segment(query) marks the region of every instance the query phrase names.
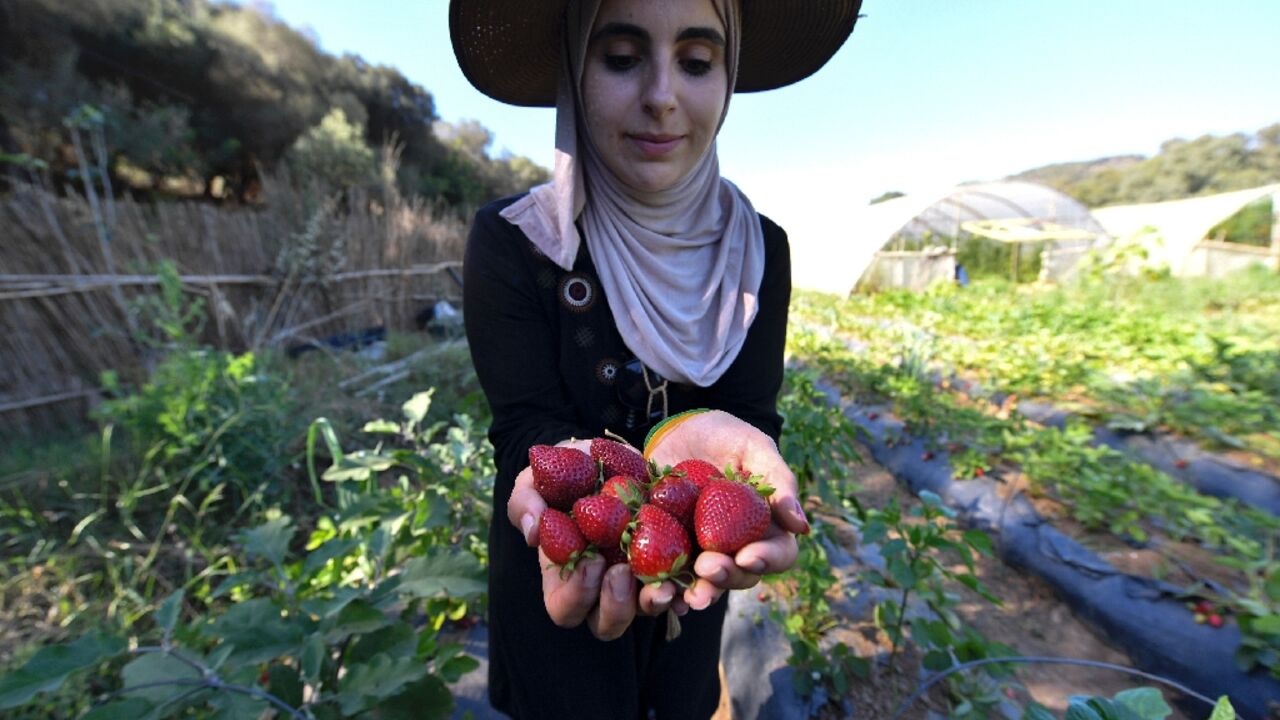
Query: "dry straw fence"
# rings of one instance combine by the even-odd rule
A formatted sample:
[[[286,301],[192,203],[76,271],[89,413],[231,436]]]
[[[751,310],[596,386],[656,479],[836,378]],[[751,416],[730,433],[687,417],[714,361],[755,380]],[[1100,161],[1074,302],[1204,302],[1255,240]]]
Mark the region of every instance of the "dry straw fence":
[[[336,194],[296,187],[285,179],[265,182],[263,202],[256,206],[222,207],[195,201],[144,203],[113,197],[109,184],[52,192],[48,177],[32,171],[0,199],[0,432],[8,434],[46,430],[82,418],[97,396],[101,371],[113,369],[134,380],[157,358],[144,305],[160,291],[157,263],[167,260],[176,264],[186,296],[203,298],[205,343],[232,351],[290,346],[369,327],[412,328],[416,314],[437,300],[460,298],[459,272],[465,228],[461,222],[445,218],[420,201],[404,199],[386,185],[376,201],[363,193]]]

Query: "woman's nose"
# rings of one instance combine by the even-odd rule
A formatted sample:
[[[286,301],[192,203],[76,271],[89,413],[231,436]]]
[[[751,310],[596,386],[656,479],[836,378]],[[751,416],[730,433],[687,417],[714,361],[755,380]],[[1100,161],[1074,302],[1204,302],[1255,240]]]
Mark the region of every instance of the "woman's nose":
[[[674,89],[675,69],[672,64],[662,63],[653,63],[646,79],[646,86],[644,90],[644,103],[645,111],[655,117],[660,117],[674,110],[676,103],[676,98]]]

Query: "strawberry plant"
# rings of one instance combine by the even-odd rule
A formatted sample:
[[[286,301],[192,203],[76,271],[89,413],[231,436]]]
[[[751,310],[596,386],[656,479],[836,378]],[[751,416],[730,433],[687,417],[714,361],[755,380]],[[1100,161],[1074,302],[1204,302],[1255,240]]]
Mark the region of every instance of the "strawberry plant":
[[[797,479],[802,497],[815,493],[830,505],[847,489],[843,482],[849,464],[861,461],[855,445],[857,438],[857,426],[851,423],[838,408],[831,406],[816,385],[817,375],[816,371],[788,369],[785,374],[784,389],[779,399],[779,411],[784,419],[784,429],[779,450]]]
[[[882,509],[867,509],[852,495],[845,500],[852,514],[850,519],[860,531],[864,542],[879,544],[885,570],[870,569],[863,573],[864,582],[890,591],[890,595],[875,606],[875,620],[891,641],[890,668],[910,630],[910,639],[923,655],[923,667],[936,672],[974,659],[1013,654],[1009,647],[988,642],[963,624],[953,608],[960,598],[946,590],[944,582],[950,580],[966,587],[997,606],[1001,602],[984,587],[975,573],[974,553],[988,555],[993,551],[989,537],[981,530],[963,530],[954,522],[955,514],[935,493],[921,492],[919,504],[904,512],[895,498]],[[984,668],[983,675],[959,674],[949,679],[949,688],[956,704],[953,710],[961,717],[983,718],[998,703],[1007,671]],[[908,615],[912,597],[919,598],[935,618]],[[966,566],[964,571],[952,570],[945,562],[953,554]]]
[[[869,662],[858,656],[843,641],[829,642],[824,639],[837,623],[826,597],[839,582],[832,570],[824,545],[831,540],[830,525],[815,517],[809,537],[800,537],[796,563],[786,572],[772,578],[770,582],[779,596],[769,613],[783,630],[790,646],[788,665],[794,669],[794,680],[798,692],[809,697],[821,687],[832,700],[847,697],[853,679],[869,677]]]

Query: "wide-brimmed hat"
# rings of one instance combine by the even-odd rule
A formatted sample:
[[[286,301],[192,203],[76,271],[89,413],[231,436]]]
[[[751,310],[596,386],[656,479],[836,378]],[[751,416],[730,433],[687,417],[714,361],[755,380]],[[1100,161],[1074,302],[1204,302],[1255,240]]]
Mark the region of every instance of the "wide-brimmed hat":
[[[569,0],[451,0],[449,21],[454,53],[465,76],[481,92],[501,102],[522,106],[555,106],[560,57],[562,16]],[[805,78],[817,71],[833,56],[853,30],[862,0],[741,0],[742,34],[736,92],[749,92],[777,89]]]

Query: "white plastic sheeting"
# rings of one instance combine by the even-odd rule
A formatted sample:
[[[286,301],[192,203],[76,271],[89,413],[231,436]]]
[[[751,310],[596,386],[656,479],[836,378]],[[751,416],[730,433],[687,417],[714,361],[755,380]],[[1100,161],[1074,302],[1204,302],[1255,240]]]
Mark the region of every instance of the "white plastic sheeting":
[[[841,237],[792,238],[793,282],[796,287],[843,294],[849,293],[876,260],[877,253],[892,248],[892,244],[899,236],[918,240],[932,236],[942,243],[961,234],[960,225],[967,221],[1031,218],[1085,231],[1094,236],[1104,235],[1104,229],[1081,203],[1058,191],[1040,184],[1017,181],[958,186],[944,191],[897,198],[870,206],[851,208],[848,229]],[[1068,243],[1091,245],[1094,240],[1079,240]]]
[[[1229,218],[1250,203],[1267,196],[1280,194],[1280,183],[1245,190],[1164,202],[1097,208],[1092,213],[1115,240],[1131,238],[1142,243],[1148,254],[1147,263],[1153,266],[1167,266],[1174,275],[1203,274],[1202,263],[1195,261],[1197,247],[1214,226]]]

